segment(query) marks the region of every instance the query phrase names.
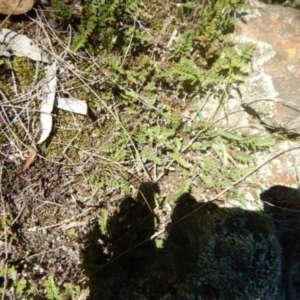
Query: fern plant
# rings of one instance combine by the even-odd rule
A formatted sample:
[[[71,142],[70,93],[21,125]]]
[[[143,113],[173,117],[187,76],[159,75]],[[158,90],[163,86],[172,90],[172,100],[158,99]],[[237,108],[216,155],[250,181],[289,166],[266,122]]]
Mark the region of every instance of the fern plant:
[[[251,59],[254,48],[252,47],[244,50],[242,54],[235,49],[235,43],[227,34],[233,31],[236,20],[234,16],[234,8],[243,5],[243,0],[216,0],[202,4],[201,9],[195,10],[199,12],[199,22],[196,26],[191,24],[190,25],[193,29],[186,30],[173,44],[174,64],[171,64],[167,71],[162,70],[161,77],[165,82],[176,82],[182,86],[189,94],[201,92],[203,90],[220,83],[231,84],[231,83],[243,80],[243,68],[247,66]],[[188,22],[187,18],[184,22]]]
[[[118,1],[110,0],[106,1],[100,0],[87,0],[87,1],[82,10],[81,22],[79,26],[79,30],[74,39],[72,48],[75,52],[84,47],[87,47],[90,51],[95,52],[99,50],[96,48],[101,43],[106,45],[108,50],[112,48],[116,43],[120,43],[124,35],[124,23],[127,23],[129,26],[133,24],[133,13],[137,8],[140,2],[137,0],[122,0]]]
[[[70,8],[61,1],[57,0],[53,0],[52,2],[52,6],[54,7],[55,11],[51,14],[53,18],[57,21],[61,22],[64,24],[73,24],[75,20],[75,17],[73,13]]]
[[[100,8],[99,1],[92,0],[87,2],[87,3],[83,9],[81,21],[82,22],[79,27],[79,32],[76,36],[73,42],[72,48],[74,52],[78,51],[81,48],[86,45],[88,39],[91,35],[95,29],[97,24],[99,11]]]

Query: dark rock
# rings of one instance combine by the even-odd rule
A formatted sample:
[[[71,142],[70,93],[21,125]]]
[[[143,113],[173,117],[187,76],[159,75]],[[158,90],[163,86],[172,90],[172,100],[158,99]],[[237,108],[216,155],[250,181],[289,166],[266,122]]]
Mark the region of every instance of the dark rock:
[[[183,205],[188,206],[194,205],[185,200],[175,208],[173,221],[175,225],[170,232],[170,236],[166,243],[166,249],[173,257],[174,269],[185,291],[185,299],[269,299],[284,300],[281,285],[281,252],[279,244],[275,236],[273,224],[269,217],[260,212],[247,211],[237,208],[227,209],[219,208],[212,204],[198,204],[198,210],[189,217],[181,222],[177,223],[186,214],[182,208]]]

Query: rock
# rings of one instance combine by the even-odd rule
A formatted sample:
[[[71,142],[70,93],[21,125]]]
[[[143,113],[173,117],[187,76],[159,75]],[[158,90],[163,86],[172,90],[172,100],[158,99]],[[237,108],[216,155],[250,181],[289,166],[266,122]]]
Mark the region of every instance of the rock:
[[[281,249],[275,235],[273,223],[268,216],[260,212],[253,212],[236,208],[228,209],[218,208],[211,203],[206,205],[200,204],[198,211],[172,228],[165,249],[172,253],[173,269],[175,270],[186,296],[181,299],[238,299],[251,300],[255,299],[278,300],[285,299],[281,281]],[[194,206],[193,199],[186,199],[182,198],[175,209],[172,220],[175,225]]]
[[[0,4],[0,13],[6,15],[18,15],[23,14],[31,10],[35,3],[35,0],[11,0],[7,1],[1,1]]]
[[[277,236],[279,240],[282,250],[282,260],[283,284],[285,291],[286,299],[292,300],[296,300],[300,299],[299,279],[300,277],[300,256],[298,251],[300,244],[300,234],[299,230],[300,218],[300,213],[299,209],[300,205],[300,189],[295,189],[280,185],[276,185],[265,191],[261,194],[261,199],[265,201],[264,210],[267,213],[271,216],[275,223]]]
[[[245,13],[243,19],[236,24],[235,37],[241,48],[253,44],[257,45],[251,68],[247,82],[239,87],[242,97],[241,99],[245,109],[260,119],[266,125],[270,128],[283,130],[284,132],[300,134],[300,84],[299,86],[300,75],[300,11],[295,9],[274,5],[269,5],[255,1],[250,2],[251,9]]]

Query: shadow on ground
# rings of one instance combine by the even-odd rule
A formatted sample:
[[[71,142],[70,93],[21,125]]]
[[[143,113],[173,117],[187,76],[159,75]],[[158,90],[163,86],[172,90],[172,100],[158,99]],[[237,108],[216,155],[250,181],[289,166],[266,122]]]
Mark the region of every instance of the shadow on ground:
[[[261,198],[264,202],[264,209],[266,213],[272,217],[276,228],[276,233],[282,249],[282,254],[283,282],[286,295],[286,300],[295,300],[300,299],[300,190],[295,189],[284,186],[276,185],[261,194]]]
[[[247,211],[238,208],[224,209],[210,203],[199,203],[189,194],[184,194],[177,200],[168,229],[168,236],[162,247],[158,247],[150,238],[154,233],[156,219],[152,212],[155,206],[154,199],[155,187],[147,182],[141,186],[137,199],[127,198],[122,201],[118,211],[108,222],[106,235],[102,237],[97,226],[86,236],[86,245],[83,255],[83,267],[90,281],[90,299],[121,299],[125,300],[156,299],[241,299],[245,300],[262,299],[266,300],[295,299],[296,292],[290,282],[291,259],[282,259],[282,253],[296,259],[298,242],[292,240],[299,240],[294,226],[297,222],[291,220],[297,216],[281,215],[282,211],[266,204],[266,213]],[[262,194],[262,200],[269,202],[273,201],[272,191],[278,193],[278,188],[274,187]],[[285,196],[287,191],[296,193],[294,190],[283,187]]]

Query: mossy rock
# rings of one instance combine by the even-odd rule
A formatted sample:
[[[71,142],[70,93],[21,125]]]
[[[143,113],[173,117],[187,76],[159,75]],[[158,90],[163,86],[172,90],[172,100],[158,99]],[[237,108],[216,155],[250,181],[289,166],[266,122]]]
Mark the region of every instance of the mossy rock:
[[[197,207],[195,202],[191,199],[178,204],[173,216],[173,223],[177,223],[170,232],[169,238],[166,244],[166,250],[172,257],[175,272],[178,277],[178,281],[183,288],[186,296],[182,299],[239,299],[270,299],[283,299],[281,281],[281,250],[274,232],[273,223],[269,217],[261,212],[248,211],[237,208],[231,209],[219,208],[212,204],[201,204]],[[186,211],[188,206],[198,210],[187,219],[180,221],[183,216],[180,211]]]

